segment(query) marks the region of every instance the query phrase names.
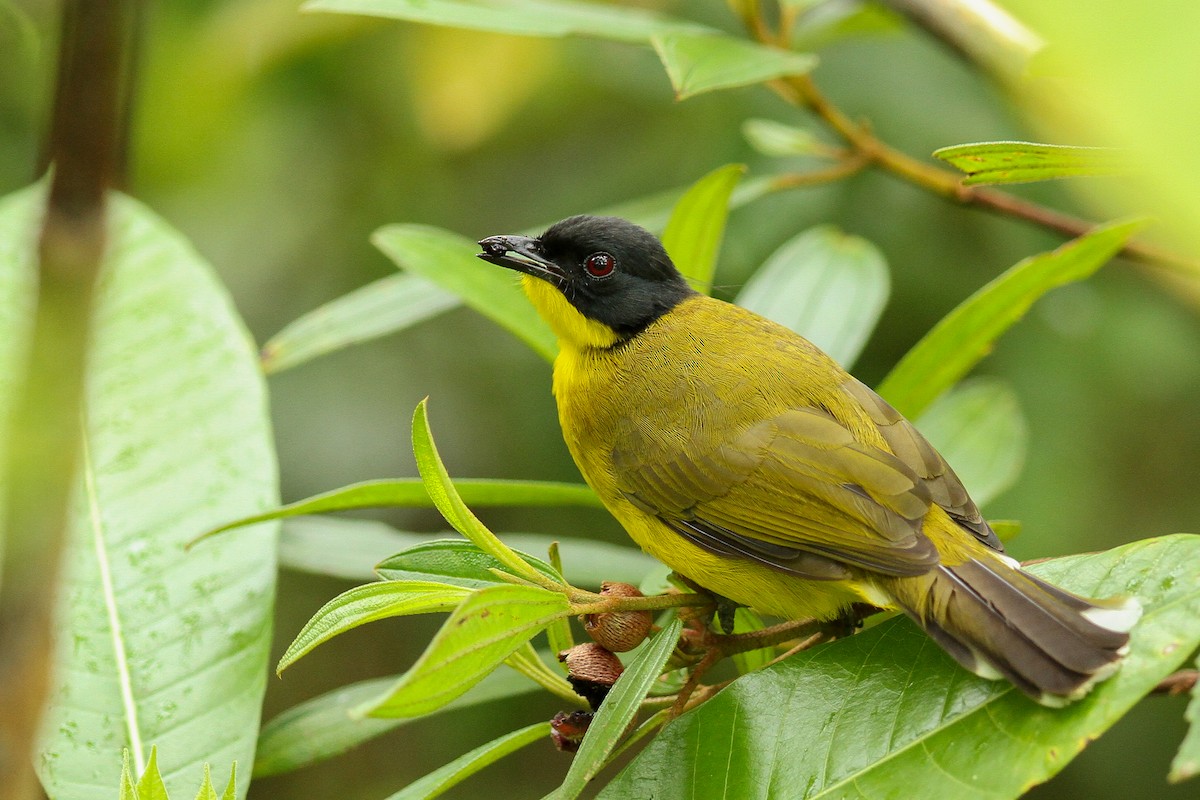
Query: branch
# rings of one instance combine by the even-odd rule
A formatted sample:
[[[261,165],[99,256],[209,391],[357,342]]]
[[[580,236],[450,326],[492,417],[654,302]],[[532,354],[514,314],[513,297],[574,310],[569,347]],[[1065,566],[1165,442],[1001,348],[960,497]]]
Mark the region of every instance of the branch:
[[[0,800],[23,800],[40,795],[32,768],[32,748],[49,683],[52,664],[52,627],[59,567],[79,460],[85,361],[94,290],[105,247],[105,193],[116,180],[120,155],[122,58],[133,12],[128,0],[106,3],[71,0],[64,7],[59,65],[47,152],[55,167],[39,244],[38,298],[24,373],[19,376],[15,409],[8,427],[2,526],[4,549],[0,576],[0,716]]]

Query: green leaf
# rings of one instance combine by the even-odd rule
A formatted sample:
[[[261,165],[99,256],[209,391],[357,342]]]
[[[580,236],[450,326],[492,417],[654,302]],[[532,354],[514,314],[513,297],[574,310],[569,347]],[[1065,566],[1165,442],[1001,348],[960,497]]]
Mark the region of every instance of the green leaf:
[[[877,248],[865,239],[843,233],[833,225],[822,225],[801,233],[776,250],[739,293],[736,302],[793,330],[807,338],[844,366],[851,366],[866,343],[888,299],[890,282],[886,261]]]
[[[475,242],[444,230],[429,226],[405,224],[385,226],[374,233],[370,239],[382,252],[406,270],[419,275],[462,299],[464,303],[514,334],[545,359],[552,361],[557,353],[556,339],[548,324],[539,316],[521,290],[519,281],[513,272],[495,267],[476,258],[479,248]]]
[[[559,788],[547,796],[546,800],[574,800],[603,767],[608,756],[618,744],[678,643],[683,623],[674,615],[670,622],[636,651],[634,657],[611,689],[591,723],[567,774]],[[642,794],[642,798],[653,796]]]
[[[735,653],[732,658],[739,674],[746,674],[765,667],[773,658],[775,654],[772,648],[760,649]],[[733,633],[738,634],[760,630],[764,628],[765,624],[760,616],[752,609],[748,607],[737,607],[735,611]]]
[[[688,189],[675,205],[662,236],[662,242],[675,265],[693,286],[706,293],[711,293],[712,280],[729,210],[729,201],[733,191],[746,169],[745,165],[731,164],[719,168],[706,175]]]
[[[450,616],[415,664],[386,693],[356,708],[355,713],[378,717],[409,717],[423,715],[442,707],[467,691],[551,622],[568,614],[570,606],[565,595],[533,586],[515,585],[498,585],[472,592]]]
[[[203,766],[203,780],[195,800],[220,800],[216,794],[211,781],[211,773],[209,765],[206,762]]]
[[[1017,183],[1083,176],[1107,176],[1129,173],[1128,154],[1118,148],[1067,146],[1014,141],[999,141],[965,144],[946,147],[934,151],[933,156],[949,163],[968,175],[961,182],[965,185]]]
[[[828,148],[818,138],[812,131],[788,125],[771,119],[753,118],[742,122],[742,132],[748,143],[757,151],[767,156],[823,155]]]
[[[464,587],[429,581],[383,581],[355,587],[330,600],[308,621],[286,650],[276,668],[277,675],[319,645],[349,630],[370,622],[391,617],[450,611],[457,607],[470,592]]]
[[[973,294],[945,317],[905,355],[876,390],[903,414],[911,419],[919,416],[931,402],[960,379],[989,352],[997,339],[1023,316],[1033,303],[1051,289],[1089,277],[1113,256],[1144,223],[1140,220],[1106,224],[1051,251],[1024,259]]]
[[[302,6],[303,10],[347,13],[384,17],[429,24],[515,35],[541,37],[588,36],[632,43],[645,43],[655,34],[673,31],[701,31],[709,29],[695,23],[675,20],[638,8],[560,0],[310,0]]]
[[[526,562],[479,521],[462,500],[440,458],[429,427],[427,413],[427,400],[422,400],[414,411],[412,436],[414,456],[426,488],[434,504],[444,517],[457,531],[470,540],[481,550],[495,558],[505,570],[514,575],[544,586],[554,587],[562,582],[547,578]]]
[[[229,530],[266,521],[297,516],[358,509],[389,507],[405,508],[412,507],[428,508],[435,506],[423,482],[414,478],[362,482],[326,492],[279,507],[270,511],[240,518],[213,528],[196,538],[193,543]],[[603,508],[601,501],[590,488],[582,484],[530,481],[459,479],[454,484],[464,502],[479,506],[524,506],[537,507],[578,506]]]
[[[404,550],[385,559],[376,566],[376,571],[384,580],[415,580],[438,581],[471,589],[482,588],[504,582],[492,571],[503,568],[501,562],[469,541],[454,539],[427,541]],[[554,568],[537,558],[514,550],[518,556],[551,580],[559,581],[563,579]]]
[[[380,695],[398,680],[398,676],[363,681],[342,687],[300,704],[278,715],[265,725],[260,733],[253,774],[257,778],[285,773],[326,760],[411,721],[407,718],[384,719],[368,717],[351,717],[350,710]],[[537,690],[538,686],[511,669],[503,668],[493,672],[462,696],[430,713],[435,714],[487,703],[499,699],[526,694]]]
[[[236,800],[237,794],[237,763],[235,760],[231,765],[230,776],[225,789],[222,794],[221,800]]]
[[[370,581],[376,578],[375,566],[393,554],[449,534],[421,534],[399,531],[384,523],[372,520],[321,517],[289,519],[284,524],[279,555],[281,567],[357,581]],[[638,585],[647,573],[659,563],[636,548],[580,538],[561,539],[543,534],[506,533],[499,536],[511,547],[522,552],[543,552],[553,542],[558,541],[565,565],[564,578],[574,586],[598,588],[603,581],[617,581]]]
[[[655,35],[651,41],[665,68],[678,100],[682,100],[705,92],[760,83],[785,76],[807,74],[817,65],[817,56],[763,45],[746,40],[713,33],[673,32]]]
[[[997,380],[978,378],[960,384],[935,401],[918,419],[917,426],[951,466],[978,505],[983,506],[1014,483],[1023,465],[1027,446],[1028,432],[1016,395],[1008,384]]]
[[[960,668],[911,622],[900,616],[837,642],[804,651],[775,666],[741,678],[706,703],[673,722],[599,795],[606,800],[733,798],[752,800],[774,796],[771,788],[790,787],[792,798],[860,798],[894,796],[900,786],[905,797],[951,797],[962,800],[1014,798],[1058,772],[1090,741],[1102,733],[1184,660],[1200,640],[1200,537],[1179,535],[1138,542],[1101,554],[1063,558],[1029,568],[1065,588],[1091,596],[1132,593],[1142,601],[1146,612],[1133,632],[1130,652],[1120,670],[1083,700],[1059,710],[1038,706],[1006,683],[983,681]]]
[[[549,737],[550,729],[548,723],[538,722],[498,738],[467,753],[415,782],[399,792],[389,796],[386,800],[428,800],[439,796],[463,780],[489,765],[531,743]]]
[[[169,800],[167,788],[160,773],[157,763],[157,747],[151,746],[149,759],[143,773],[137,782],[136,789],[138,800]]]
[[[1005,519],[989,519],[988,522],[993,531],[1002,542],[1007,544],[1018,536],[1021,532],[1022,524],[1019,520]]]
[[[1170,782],[1177,783],[1194,777],[1200,773],[1200,682],[1192,687],[1192,696],[1184,716],[1190,726],[1184,740],[1172,762],[1168,778]],[[1200,657],[1194,666],[1200,670]]]
[[[302,316],[289,324],[263,346],[261,354],[263,370],[269,374],[278,373],[332,351],[399,331],[425,321],[460,304],[457,296],[416,275],[397,274],[380,279],[340,297]]]
[[[170,742],[164,756],[168,784],[179,796],[194,791],[195,783],[184,781],[184,766],[251,759],[265,683],[275,576],[274,535],[238,535],[190,554],[182,546],[197,532],[228,518],[255,513],[279,502],[264,383],[250,338],[210,268],[178,233],[136,201],[114,195],[111,200],[109,249],[97,293],[84,418],[86,445],[66,549],[56,625],[55,681],[38,745],[37,768],[46,792],[57,800],[91,800],[111,792],[111,769],[128,746],[135,769],[142,769],[152,742]],[[0,202],[0,368],[16,364],[32,308],[34,251],[44,192],[37,186]],[[11,393],[11,371],[0,378],[0,395]]]

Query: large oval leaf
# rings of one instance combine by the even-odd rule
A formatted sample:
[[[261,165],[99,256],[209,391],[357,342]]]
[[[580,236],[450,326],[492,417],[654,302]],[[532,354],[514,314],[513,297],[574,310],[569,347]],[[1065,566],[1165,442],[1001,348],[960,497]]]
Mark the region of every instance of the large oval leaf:
[[[191,796],[201,761],[221,765],[252,760],[266,672],[275,568],[273,535],[237,535],[189,553],[182,546],[203,529],[227,518],[253,513],[277,503],[276,472],[266,410],[265,389],[252,343],[210,268],[177,233],[135,201],[115,196],[110,207],[110,251],[99,286],[86,398],[86,445],[78,507],[74,511],[61,589],[56,673],[37,763],[42,782],[55,800],[83,800],[110,795],[123,748],[129,747],[139,773],[155,743],[170,791]],[[15,274],[32,268],[33,227],[40,216],[41,192],[25,191],[8,199],[0,210],[0,237],[9,247],[0,251],[0,286],[30,288],[29,277]],[[11,326],[29,298],[18,291],[0,293],[0,321]],[[249,775],[238,781],[244,796]]]
[[[1085,699],[1060,710],[1038,706],[1006,683],[984,681],[961,669],[906,618],[896,618],[829,645],[802,652],[773,667],[742,677],[707,703],[673,722],[600,796],[608,800],[680,800],[795,798],[873,798],[897,796],[897,786],[906,797],[1002,800],[1015,797],[1054,774],[1184,660],[1200,641],[1200,537],[1180,535],[1134,543],[1105,553],[1065,558],[1030,568],[1061,586],[1092,596],[1135,593],[1146,610],[1133,632],[1130,652],[1120,671]]]
[[[882,253],[867,240],[844,233],[832,225],[822,225],[801,233],[776,250],[746,284],[735,300],[738,304],[790,328],[810,340],[846,368],[852,365],[873,331],[889,295],[890,281],[887,265]]]

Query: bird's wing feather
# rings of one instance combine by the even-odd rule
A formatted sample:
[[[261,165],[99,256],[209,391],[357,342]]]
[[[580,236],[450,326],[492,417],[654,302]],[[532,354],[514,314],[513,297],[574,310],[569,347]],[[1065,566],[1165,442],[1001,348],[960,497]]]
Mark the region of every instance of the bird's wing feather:
[[[748,426],[722,442],[702,450],[614,449],[614,463],[620,490],[632,503],[664,520],[672,528],[710,550],[736,552],[785,571],[817,578],[843,577],[845,564],[891,575],[922,574],[939,561],[937,550],[921,531],[923,519],[933,502],[924,481],[902,460],[880,448],[862,444],[830,414],[814,408],[792,408]]]
[[[960,480],[945,460],[910,422],[871,389],[855,379],[851,378],[841,386],[840,390],[851,397],[868,415],[892,452],[921,478],[928,490],[933,503],[943,508],[953,520],[987,546],[999,552],[1004,553],[1003,546],[982,515]]]

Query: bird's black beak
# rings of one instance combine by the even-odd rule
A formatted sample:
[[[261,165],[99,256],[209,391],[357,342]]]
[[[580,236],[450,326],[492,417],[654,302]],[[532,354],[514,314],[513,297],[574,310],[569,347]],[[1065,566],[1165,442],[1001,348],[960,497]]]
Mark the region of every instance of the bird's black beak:
[[[483,251],[476,256],[491,263],[546,280],[556,285],[565,277],[561,268],[544,256],[539,239],[518,235],[501,235],[485,238],[478,242]]]

